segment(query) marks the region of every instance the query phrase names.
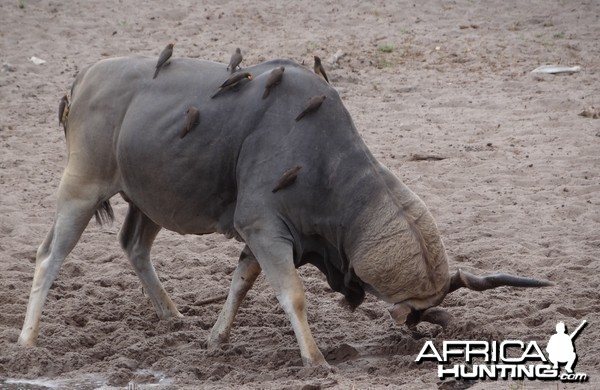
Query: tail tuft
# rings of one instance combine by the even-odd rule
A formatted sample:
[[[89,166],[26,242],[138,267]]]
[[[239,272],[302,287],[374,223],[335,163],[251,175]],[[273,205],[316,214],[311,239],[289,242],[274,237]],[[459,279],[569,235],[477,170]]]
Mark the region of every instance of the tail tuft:
[[[94,214],[95,218],[97,224],[101,225],[108,224],[112,224],[114,220],[114,213],[111,205],[108,199],[107,201],[102,202]]]

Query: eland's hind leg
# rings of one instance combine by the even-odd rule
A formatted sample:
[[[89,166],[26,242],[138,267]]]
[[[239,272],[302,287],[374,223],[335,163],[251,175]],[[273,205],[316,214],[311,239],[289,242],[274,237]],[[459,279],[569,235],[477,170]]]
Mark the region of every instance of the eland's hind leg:
[[[66,171],[61,181],[58,193],[57,210],[53,224],[44,241],[37,251],[35,271],[24,324],[18,342],[22,345],[35,345],[37,340],[42,309],[50,288],[60,269],[62,262],[75,246],[91,218],[97,209],[106,199],[98,195],[103,192],[99,185],[80,182],[80,177],[75,175],[69,175]]]
[[[153,222],[132,203],[130,202],[127,216],[119,235],[119,240],[143,286],[157,312],[158,317],[162,319],[173,317],[182,317],[176,306],[165,291],[157,275],[150,258],[150,252],[152,244],[157,235],[162,228]]]

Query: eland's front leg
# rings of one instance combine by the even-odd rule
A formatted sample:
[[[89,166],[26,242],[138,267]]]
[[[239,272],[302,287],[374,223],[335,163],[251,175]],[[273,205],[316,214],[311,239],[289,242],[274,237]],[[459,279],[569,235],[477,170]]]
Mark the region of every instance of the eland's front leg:
[[[293,251],[291,240],[283,239],[277,234],[273,235],[263,231],[254,231],[246,241],[259,263],[275,293],[281,306],[289,318],[298,342],[302,359],[305,366],[329,366],[316,344],[309,327],[307,319],[305,297],[303,284],[296,270],[293,260]]]
[[[261,270],[260,266],[250,249],[246,246],[241,253],[238,264],[232,278],[230,290],[226,301],[215,324],[212,329],[208,341],[208,348],[213,349],[219,345],[228,341],[234,319],[241,304],[247,293],[252,287]]]

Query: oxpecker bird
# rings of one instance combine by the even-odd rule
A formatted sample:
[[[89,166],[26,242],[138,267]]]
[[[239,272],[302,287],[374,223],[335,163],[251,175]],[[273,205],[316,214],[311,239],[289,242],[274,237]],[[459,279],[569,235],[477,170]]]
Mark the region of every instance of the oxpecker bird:
[[[314,61],[314,72],[318,75],[324,78],[327,83],[329,83],[328,77],[322,64],[321,61],[320,57],[313,55]]]
[[[296,166],[286,171],[279,180],[276,186],[273,188],[272,193],[276,193],[276,192],[289,186],[294,183],[296,179],[301,168],[301,166]]]
[[[231,57],[227,70],[230,70],[232,74],[233,73],[235,72],[242,61],[243,57],[242,58],[241,49],[237,47],[235,52]]]
[[[69,111],[69,107],[70,105],[69,100],[67,95],[65,94],[60,101],[59,106],[58,114],[59,120],[59,125],[62,125],[64,129],[66,136],[66,123]]]
[[[241,73],[236,73],[232,75],[226,80],[221,85],[218,89],[211,97],[212,98],[216,97],[220,92],[230,89],[238,85],[241,81],[245,79],[252,80],[252,75],[246,71]]]
[[[173,53],[173,50],[175,43],[169,43],[163,50],[160,54],[156,65],[156,69],[153,78],[154,79],[156,78],[158,74],[161,69],[167,62],[171,57]]]
[[[272,70],[266,82],[265,86],[265,90],[262,97],[264,99],[266,99],[269,95],[272,87],[276,86],[281,83],[282,78],[285,68],[283,65]]]
[[[295,121],[300,121],[304,116],[310,113],[317,111],[320,107],[323,102],[326,98],[325,94],[319,96],[315,96],[311,98],[310,99],[308,103],[300,114],[296,117]]]
[[[185,137],[185,135],[193,129],[199,123],[200,115],[199,110],[195,107],[189,107],[185,114],[186,116],[186,124],[184,129],[180,137],[181,138]]]

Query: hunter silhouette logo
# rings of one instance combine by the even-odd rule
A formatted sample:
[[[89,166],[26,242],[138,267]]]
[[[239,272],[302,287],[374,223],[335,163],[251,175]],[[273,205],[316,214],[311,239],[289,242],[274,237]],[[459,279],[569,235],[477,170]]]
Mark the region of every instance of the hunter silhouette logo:
[[[566,382],[583,382],[588,380],[587,374],[573,372],[577,359],[574,341],[588,322],[585,320],[569,335],[564,323],[559,321],[556,327],[556,334],[551,336],[546,347],[547,356],[535,341],[526,342],[519,340],[491,341],[456,340],[444,341],[439,352],[431,340],[425,342],[415,361],[419,363],[425,361],[434,361],[438,363],[438,377],[442,379],[448,378],[465,379],[508,379],[519,380],[526,379],[559,380]],[[562,373],[560,367],[564,363],[566,372]],[[461,360],[461,364],[454,364],[451,360]]]
[[[553,364],[553,369],[558,369],[558,363],[566,363],[566,368],[567,373],[572,374],[573,372],[573,366],[577,359],[573,342],[579,333],[587,323],[585,319],[571,335],[566,334],[566,328],[564,322],[559,322],[556,326],[556,333],[549,340],[546,350],[548,353],[548,358]]]

